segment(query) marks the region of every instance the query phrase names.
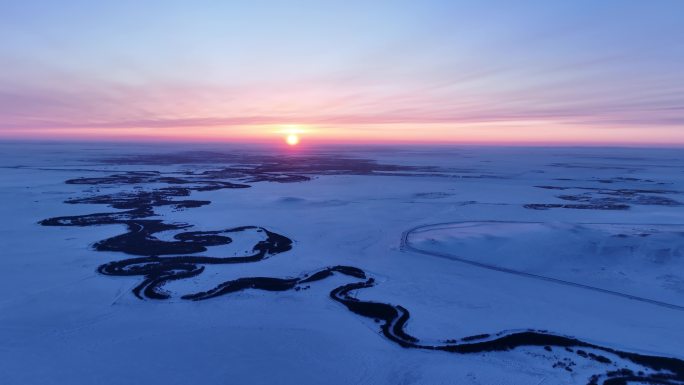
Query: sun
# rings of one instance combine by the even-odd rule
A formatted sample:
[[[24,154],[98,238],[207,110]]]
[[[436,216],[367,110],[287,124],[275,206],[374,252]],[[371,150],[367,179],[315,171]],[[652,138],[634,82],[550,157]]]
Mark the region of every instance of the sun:
[[[300,139],[302,135],[308,132],[306,128],[300,125],[294,124],[289,124],[285,125],[280,125],[280,129],[275,132],[280,134],[284,136],[285,143],[290,146],[296,146],[300,144]]]
[[[298,145],[300,140],[298,135],[294,134],[290,134],[286,136],[286,143],[291,146],[293,146]]]

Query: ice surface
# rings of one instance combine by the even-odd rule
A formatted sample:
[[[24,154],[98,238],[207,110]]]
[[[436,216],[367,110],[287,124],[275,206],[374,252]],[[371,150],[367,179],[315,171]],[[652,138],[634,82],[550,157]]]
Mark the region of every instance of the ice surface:
[[[76,144],[21,145],[7,143],[0,145],[1,240],[0,285],[5,295],[0,301],[0,384],[240,383],[421,384],[483,383],[488,384],[588,383],[590,375],[606,372],[601,363],[558,348],[521,347],[505,352],[461,354],[402,348],[381,335],[377,323],[352,313],[329,298],[329,291],[350,281],[340,275],[312,284],[306,290],[277,292],[248,290],[199,302],[180,300],[181,295],[209,289],[221,282],[244,277],[294,277],[331,265],[356,266],[376,278],[378,285],[355,294],[361,299],[401,305],[412,313],[405,330],[427,344],[486,333],[533,329],[576,338],[608,349],[684,359],[684,311],[622,297],[497,271],[401,249],[402,233],[427,224],[410,236],[415,247],[509,268],[682,305],[682,255],[684,160],[682,150],[626,149],[422,148],[378,149],[322,149],[288,157],[343,157],[372,159],[382,164],[419,167],[411,170],[381,170],[370,173],[295,171],[312,179],[293,183],[233,181],[250,184],[250,188],[192,192],[188,199],[212,202],[197,208],[156,207],[154,219],[193,225],[191,231],[212,231],[247,225],[261,226],[293,240],[293,249],[256,263],[210,266],[200,276],[168,283],[169,301],[139,300],[131,292],[141,277],[112,277],[96,273],[99,265],[132,257],[121,252],[92,250],[95,243],[124,233],[125,227],[118,224],[82,227],[42,226],[38,222],[49,218],[118,211],[104,204],[67,204],[66,200],[133,190],[131,185],[84,185],[63,183],[73,178],[100,178],[119,172],[198,173],[244,162],[242,158],[185,157],[161,156],[189,150],[236,154],[264,154],[262,149]],[[211,255],[240,255],[260,237],[246,232],[231,244],[207,248]],[[155,190],[169,185],[153,183],[137,187]],[[156,235],[170,241],[178,230]],[[620,358],[603,352],[613,362]]]

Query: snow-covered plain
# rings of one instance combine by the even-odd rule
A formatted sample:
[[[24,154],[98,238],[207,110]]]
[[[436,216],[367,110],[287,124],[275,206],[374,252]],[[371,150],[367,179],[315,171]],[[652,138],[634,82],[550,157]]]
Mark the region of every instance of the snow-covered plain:
[[[375,278],[377,284],[354,294],[360,299],[400,305],[411,312],[405,331],[429,345],[470,336],[532,329],[579,339],[595,345],[621,351],[684,359],[684,206],[684,151],[655,149],[398,148],[321,149],[292,152],[254,148],[220,147],[127,146],[103,144],[34,144],[0,143],[1,254],[0,345],[0,384],[182,384],[193,383],[216,384],[586,384],[592,375],[606,373],[606,365],[558,347],[524,346],[505,351],[463,354],[402,347],[383,336],[377,323],[352,312],[330,298],[330,291],[351,281],[340,274],[291,291],[244,290],[201,301],[183,300],[182,295],[206,291],[226,281],[247,277],[296,277],[333,265],[355,266]],[[124,211],[101,204],[65,202],[99,195],[163,189],[177,184],[157,180],[138,183],[65,184],[75,178],[102,178],[128,172],[156,171],[166,176],[184,176],[230,167],[254,165],[264,153],[288,160],[288,173],[312,178],[302,182],[247,181],[244,175],[223,179],[251,187],[192,192],[186,199],[212,202],[198,207],[155,206],[153,219],[193,226],[156,233],[158,239],[171,242],[176,234],[191,231],[214,231],[250,225],[262,227],[293,240],[292,249],[254,263],[204,265],[202,274],[165,283],[166,300],[139,299],[131,292],[144,278],[98,274],[100,265],[139,256],[113,251],[94,251],[94,244],[127,231],[122,224],[86,226],[43,226],[38,223],[49,218]],[[359,172],[332,170],[330,166],[308,171],[302,169],[320,159],[371,159],[380,164],[418,167]],[[243,256],[265,233],[252,229],[231,235],[233,243],[208,247],[202,255]],[[668,306],[465,263],[449,256],[658,301]],[[619,368],[641,369],[602,351]],[[253,154],[249,161],[216,154]],[[401,241],[407,231],[410,245],[427,253],[414,252]],[[191,150],[193,155],[180,158],[169,155]]]
[[[640,224],[530,222],[469,221],[463,222],[421,226],[407,235],[407,242],[427,254],[482,264],[535,276],[574,283],[639,298],[633,299],[660,302],[663,306],[684,307],[684,225]]]

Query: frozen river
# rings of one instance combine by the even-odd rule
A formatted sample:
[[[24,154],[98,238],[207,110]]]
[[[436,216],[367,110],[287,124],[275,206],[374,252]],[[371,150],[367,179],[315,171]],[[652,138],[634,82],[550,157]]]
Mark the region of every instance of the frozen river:
[[[367,384],[512,383],[684,383],[684,301],[684,195],[684,163],[682,150],[477,148],[332,149],[292,152],[217,147],[129,146],[82,144],[31,144],[1,144],[3,254],[0,259],[6,296],[0,302],[0,382],[14,384],[82,383],[312,383]]]

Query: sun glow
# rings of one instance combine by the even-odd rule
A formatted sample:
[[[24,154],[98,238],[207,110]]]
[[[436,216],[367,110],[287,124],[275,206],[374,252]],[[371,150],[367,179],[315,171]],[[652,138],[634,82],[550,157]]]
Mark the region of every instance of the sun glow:
[[[285,135],[285,140],[287,144],[291,146],[295,146],[299,144],[300,140],[300,135],[306,131],[300,126],[298,125],[281,125],[279,132]]]
[[[288,136],[287,134],[286,140],[287,144],[291,146],[294,146],[298,144],[300,140],[298,135],[294,134],[289,134]]]

